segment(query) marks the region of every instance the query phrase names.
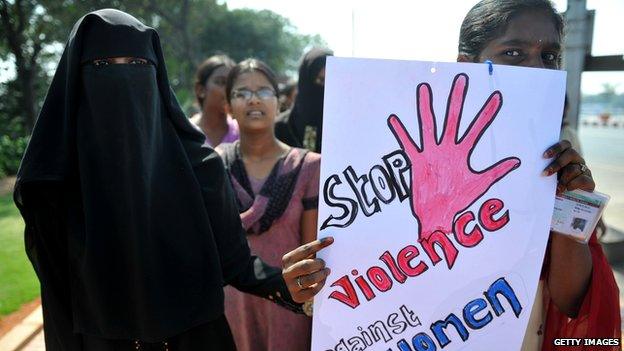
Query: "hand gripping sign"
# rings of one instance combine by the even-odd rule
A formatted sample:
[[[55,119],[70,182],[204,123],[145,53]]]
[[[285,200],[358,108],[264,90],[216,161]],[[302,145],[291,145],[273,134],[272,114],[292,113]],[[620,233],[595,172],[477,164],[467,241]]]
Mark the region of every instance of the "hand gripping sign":
[[[536,293],[554,200],[554,179],[539,176],[547,161],[541,158],[543,151],[557,140],[563,104],[565,76],[562,72],[497,66],[490,77],[486,65],[476,64],[436,63],[436,74],[431,71],[432,63],[400,61],[335,58],[328,58],[325,102],[319,212],[319,237],[334,236],[334,244],[319,254],[332,270],[324,289],[315,297],[312,350],[400,350],[511,349],[520,347]]]

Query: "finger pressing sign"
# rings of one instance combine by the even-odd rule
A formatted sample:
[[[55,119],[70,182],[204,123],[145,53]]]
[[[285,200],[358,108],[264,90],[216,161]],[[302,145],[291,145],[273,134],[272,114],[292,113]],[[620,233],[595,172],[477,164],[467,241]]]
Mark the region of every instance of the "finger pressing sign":
[[[571,143],[567,140],[562,140],[547,149],[543,154],[544,158],[551,158],[561,153],[567,149],[571,148]]]
[[[544,176],[549,176],[559,171],[563,168],[571,164],[584,164],[585,161],[576,150],[569,148],[563,152],[557,155],[557,156],[548,166],[544,171]]]
[[[333,243],[333,237],[326,237],[321,239],[320,239],[301,246],[289,252],[283,256],[282,261],[282,265],[283,269],[286,269],[295,263],[301,261],[310,257],[323,248],[328,246]]]

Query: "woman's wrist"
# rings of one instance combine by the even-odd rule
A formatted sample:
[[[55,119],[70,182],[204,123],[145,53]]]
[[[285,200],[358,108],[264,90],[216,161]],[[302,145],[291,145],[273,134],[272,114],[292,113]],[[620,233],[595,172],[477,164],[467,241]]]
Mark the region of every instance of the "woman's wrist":
[[[313,299],[310,299],[303,303],[302,307],[303,311],[307,316],[312,317],[313,313]]]

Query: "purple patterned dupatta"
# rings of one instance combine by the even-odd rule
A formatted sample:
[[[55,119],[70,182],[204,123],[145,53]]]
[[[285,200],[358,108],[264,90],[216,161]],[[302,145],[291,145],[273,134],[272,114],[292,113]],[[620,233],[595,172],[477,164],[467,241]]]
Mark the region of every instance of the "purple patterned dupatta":
[[[233,143],[220,145],[223,151],[222,156],[229,174],[232,185],[237,197],[242,224],[248,234],[254,234],[258,235],[267,231],[275,220],[282,216],[289,203],[305,157],[309,150],[291,148],[286,155],[280,158],[273,168],[258,194],[254,194],[240,153],[239,140]]]

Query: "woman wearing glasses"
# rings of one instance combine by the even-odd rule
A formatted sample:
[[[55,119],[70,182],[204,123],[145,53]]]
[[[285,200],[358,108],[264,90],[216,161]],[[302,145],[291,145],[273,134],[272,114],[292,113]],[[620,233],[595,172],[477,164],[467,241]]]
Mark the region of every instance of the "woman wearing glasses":
[[[224,159],[238,202],[241,218],[252,252],[259,255],[270,264],[280,266],[282,257],[287,252],[316,238],[316,231],[320,155],[304,149],[290,147],[277,139],[274,132],[274,120],[279,111],[278,88],[274,73],[265,63],[255,59],[249,59],[240,63],[231,70],[226,85],[227,108],[240,127],[240,140],[231,144],[221,144],[218,149]],[[247,296],[232,289],[226,289],[226,315],[231,324],[238,350],[310,350],[311,321],[308,317],[294,314],[287,310],[273,307],[271,302]]]
[[[194,91],[200,111],[191,117],[191,122],[199,128],[206,136],[206,144],[212,147],[216,147],[221,143],[226,143],[238,140],[239,132],[237,123],[229,116],[225,113],[225,84],[228,73],[235,64],[228,56],[222,55],[217,55],[210,57],[200,64],[195,75]]]

